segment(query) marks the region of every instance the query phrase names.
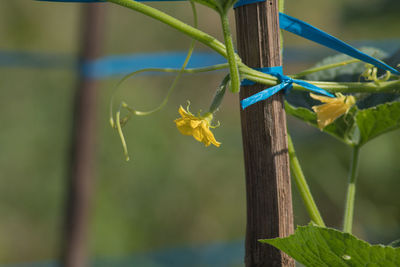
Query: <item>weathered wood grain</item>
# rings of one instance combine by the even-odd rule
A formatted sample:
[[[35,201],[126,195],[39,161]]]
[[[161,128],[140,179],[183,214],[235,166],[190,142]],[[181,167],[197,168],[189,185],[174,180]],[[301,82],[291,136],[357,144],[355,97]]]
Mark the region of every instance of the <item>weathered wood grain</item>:
[[[247,267],[276,266],[294,267],[294,262],[290,257],[271,246],[259,243],[258,239],[289,236],[293,231],[293,220],[290,175],[287,141],[286,122],[282,93],[278,93],[267,100],[255,104],[241,111],[241,119],[246,181],[247,201],[246,251],[245,262]],[[279,30],[278,0],[268,0],[264,2],[243,6],[236,9],[236,24],[238,40],[238,51],[245,64],[254,67],[281,66]],[[265,88],[265,85],[241,86],[240,99],[243,99]]]

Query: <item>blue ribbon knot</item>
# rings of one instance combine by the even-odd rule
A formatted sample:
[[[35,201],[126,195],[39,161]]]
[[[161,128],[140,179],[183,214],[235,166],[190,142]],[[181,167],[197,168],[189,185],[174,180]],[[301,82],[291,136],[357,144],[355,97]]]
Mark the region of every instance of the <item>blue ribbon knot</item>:
[[[335,96],[325,90],[305,81],[301,80],[294,79],[290,77],[283,74],[283,70],[282,66],[277,66],[273,67],[255,68],[255,69],[267,74],[277,77],[279,84],[276,85],[259,92],[245,99],[241,100],[241,104],[242,110],[249,106],[253,104],[266,99],[273,95],[282,90],[286,93],[293,87],[293,82],[311,91],[331,97]],[[247,80],[243,80],[241,84],[243,86],[250,85],[254,85],[255,83],[251,81]]]

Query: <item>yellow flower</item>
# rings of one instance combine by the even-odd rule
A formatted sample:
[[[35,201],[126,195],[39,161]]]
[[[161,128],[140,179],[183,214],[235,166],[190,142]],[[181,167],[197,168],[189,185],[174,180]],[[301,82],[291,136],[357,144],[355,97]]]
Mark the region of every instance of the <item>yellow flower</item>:
[[[310,93],[310,96],[314,99],[319,100],[325,104],[311,107],[317,115],[317,120],[318,126],[321,130],[327,126],[335,121],[340,116],[347,113],[350,109],[356,102],[354,96],[345,96],[340,93],[336,94],[336,98],[329,97],[317,95]]]
[[[197,117],[188,111],[187,111],[180,105],[179,112],[182,118],[179,118],[174,121],[179,131],[184,135],[192,135],[196,140],[205,144],[205,146],[209,146],[211,144],[216,145],[214,146],[219,147],[221,143],[217,142],[213,134],[209,128],[213,128],[210,123],[212,121],[213,117],[212,113],[207,113],[203,116],[199,116]]]

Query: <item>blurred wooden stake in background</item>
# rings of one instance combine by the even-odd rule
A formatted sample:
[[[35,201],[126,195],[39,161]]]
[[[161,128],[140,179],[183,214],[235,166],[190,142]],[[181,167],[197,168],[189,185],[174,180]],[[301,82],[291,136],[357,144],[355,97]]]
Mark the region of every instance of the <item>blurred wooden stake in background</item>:
[[[278,266],[293,267],[295,264],[293,259],[289,258],[286,254],[271,246],[259,243],[258,239],[266,238],[283,237],[293,233],[293,218],[290,176],[287,141],[286,122],[282,92],[274,95],[265,101],[259,102],[241,111],[242,134],[245,164],[247,203],[246,250],[245,261],[246,267]],[[246,5],[236,8],[236,24],[238,40],[238,51],[245,64],[255,68],[262,67],[281,66],[278,7],[278,0],[268,0],[264,2]],[[242,86],[240,93],[241,100],[266,88],[258,85]]]
[[[74,112],[71,144],[66,197],[66,215],[64,229],[62,260],[62,267],[84,267],[88,266],[88,240],[91,199],[94,182],[94,176],[96,128],[98,88],[98,82],[92,78],[88,77],[83,69],[87,63],[99,57],[103,39],[104,25],[105,5],[101,4],[86,4],[82,6],[81,37],[79,65],[79,78],[74,103]]]

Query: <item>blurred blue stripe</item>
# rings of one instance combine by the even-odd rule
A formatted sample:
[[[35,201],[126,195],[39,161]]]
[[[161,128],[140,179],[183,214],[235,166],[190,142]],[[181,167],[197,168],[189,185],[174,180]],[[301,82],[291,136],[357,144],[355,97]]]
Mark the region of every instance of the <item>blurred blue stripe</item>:
[[[85,76],[99,79],[119,75],[124,75],[137,70],[145,68],[181,68],[182,65],[187,55],[187,52],[160,52],[158,53],[149,53],[111,56],[107,56],[94,61],[82,64],[81,69]],[[67,55],[46,53],[24,52],[0,52],[0,67],[13,68],[29,68],[62,69],[79,68],[78,59]],[[226,61],[223,57],[215,53],[205,52],[194,52],[186,68],[195,68],[208,66],[216,64],[225,63]]]
[[[1,267],[57,267],[61,266],[57,263],[53,261],[47,261],[43,262],[27,263],[13,264],[5,265],[1,265]]]
[[[117,75],[125,74],[146,68],[181,68],[187,55],[187,52],[167,52],[163,53],[138,54],[115,56],[108,56],[97,60],[88,64],[84,64],[82,71],[86,76],[94,78],[105,78]],[[219,55],[214,53],[204,52],[194,52],[192,55],[186,68],[196,68],[225,63],[226,59]]]
[[[99,59],[89,64],[84,64],[83,70],[92,77],[103,78],[122,75],[144,68],[180,68],[186,56],[186,52],[159,52],[157,53],[146,53],[125,55],[107,56]],[[79,69],[78,58],[69,54],[49,53],[45,53],[21,51],[0,51],[0,68],[27,68],[50,69]],[[327,56],[335,53],[326,48],[303,46],[290,46],[284,48],[283,58],[284,64],[303,63],[307,64],[316,62]],[[188,68],[202,67],[226,62],[223,57],[215,53],[207,52],[195,52],[190,61]],[[394,53],[399,47],[400,39],[385,39],[387,40],[358,41],[353,43],[356,47],[369,46],[379,48],[390,54]]]
[[[56,53],[44,53],[21,51],[0,51],[0,67],[15,68],[25,67],[28,68],[71,68],[77,66],[77,60],[69,55]]]
[[[237,242],[221,243],[212,243],[212,244],[192,246],[173,248],[146,253],[138,253],[130,256],[118,258],[98,259],[94,260],[91,265],[93,267],[129,267],[133,266],[146,267],[222,267],[243,266],[244,251],[244,241],[235,241]],[[59,265],[54,261],[46,261],[46,262],[3,265],[0,267],[58,267]]]

